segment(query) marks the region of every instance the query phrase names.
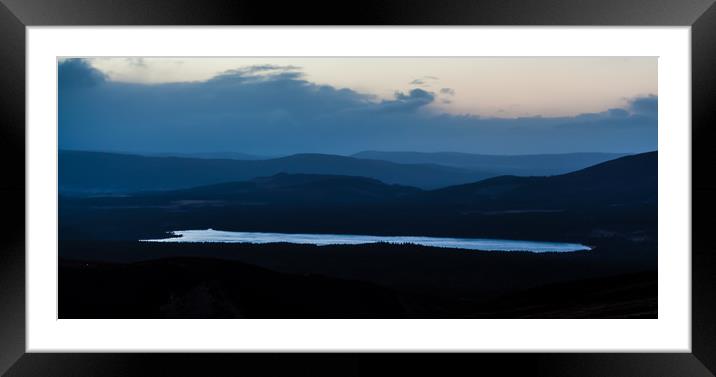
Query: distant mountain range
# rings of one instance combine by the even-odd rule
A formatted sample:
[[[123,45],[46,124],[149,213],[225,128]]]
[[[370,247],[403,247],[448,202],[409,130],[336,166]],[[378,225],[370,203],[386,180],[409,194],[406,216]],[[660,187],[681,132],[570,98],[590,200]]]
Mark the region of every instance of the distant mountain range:
[[[658,156],[655,151],[616,159],[571,173],[548,177],[501,176],[473,183],[431,190],[385,183],[372,178],[321,174],[280,174],[237,182],[224,183],[171,191],[140,192],[124,197],[71,198],[61,197],[60,214],[65,236],[76,230],[85,237],[95,230],[103,237],[135,238],[178,229],[213,229],[299,233],[324,233],[511,237],[519,239],[582,240],[592,234],[617,234],[630,238],[656,237],[658,186],[657,182]]]
[[[321,154],[300,154],[279,158],[259,159],[248,157],[244,160],[232,158],[143,156],[113,153],[77,151],[59,151],[59,188],[62,193],[124,193],[149,190],[171,190],[227,182],[246,181],[254,178],[270,176],[280,173],[357,176],[375,179],[385,183],[417,187],[423,189],[432,189],[474,182],[505,174],[530,176],[549,175],[571,171],[620,156],[608,154],[577,154],[521,156],[495,156],[441,153],[434,154],[391,152],[364,152],[351,157]],[[377,153],[389,160],[375,159]]]
[[[133,198],[149,198],[168,202],[180,200],[236,201],[266,205],[300,205],[321,206],[338,203],[354,204],[365,203],[379,203],[451,206],[458,206],[465,209],[473,208],[509,210],[561,210],[578,207],[624,206],[657,203],[657,151],[620,158],[567,174],[547,177],[529,177],[501,176],[473,183],[432,190],[423,190],[408,186],[386,184],[376,179],[352,176],[280,173],[272,176],[256,178],[248,181],[223,183],[173,191],[162,191],[134,194]]]
[[[453,152],[437,152],[433,153],[419,152],[396,152],[364,151],[350,156],[355,158],[380,160],[406,164],[414,164],[429,163],[468,169],[498,172],[502,175],[535,176],[542,176],[562,174],[577,170],[606,161],[625,156],[628,154],[606,153],[577,153],[555,154],[521,155],[488,155]]]
[[[273,158],[269,156],[262,156],[256,155],[237,152],[206,152],[202,153],[171,153],[141,154],[150,157],[171,157],[190,158],[213,159],[223,159],[246,160],[261,160]]]
[[[280,173],[325,174],[359,176],[377,179],[383,182],[426,188],[434,188],[475,181],[497,175],[492,172],[483,172],[431,164],[401,164],[384,161],[360,159],[342,156],[317,154],[301,154],[265,160],[208,159],[169,157],[153,157],[95,152],[59,151],[59,186],[61,191],[92,192],[129,192],[145,190],[170,190],[224,182],[241,181]]]

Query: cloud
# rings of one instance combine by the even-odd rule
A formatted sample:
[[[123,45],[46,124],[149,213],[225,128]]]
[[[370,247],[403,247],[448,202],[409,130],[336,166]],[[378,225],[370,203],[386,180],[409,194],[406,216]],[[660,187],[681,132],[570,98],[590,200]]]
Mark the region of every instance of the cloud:
[[[144,58],[140,57],[136,58],[128,58],[127,60],[130,65],[130,66],[138,68],[147,68],[146,62],[145,62]]]
[[[450,96],[454,96],[455,94],[455,90],[451,88],[441,88],[439,93]]]
[[[255,65],[244,67],[238,69],[225,72],[225,74],[236,73],[246,74],[250,74],[262,72],[268,72],[272,71],[274,72],[278,71],[283,72],[300,70],[300,67],[291,65],[279,65],[265,64],[263,65]]]
[[[433,102],[435,98],[433,94],[421,89],[413,89],[406,94],[402,92],[396,92],[394,95],[395,99],[388,101],[382,101],[380,105],[380,110],[385,111],[411,111],[427,105]]]
[[[107,75],[91,67],[87,61],[83,59],[63,59],[58,65],[58,87],[61,89],[69,89],[83,87],[91,87],[106,82],[108,79]]]
[[[306,152],[349,154],[363,150],[458,151],[480,153],[553,153],[583,151],[642,151],[656,149],[656,121],[657,96],[632,98],[623,109],[610,109],[603,112],[569,117],[482,118],[472,115],[453,115],[439,112],[431,106],[437,100],[434,93],[418,88],[405,92],[396,92],[392,99],[380,101],[371,95],[350,89],[312,83],[305,78],[297,67],[257,66],[226,72],[207,81],[157,84],[115,83],[81,59],[67,59],[59,64],[59,144],[62,149],[107,150],[134,152],[203,152],[217,150],[272,155]]]
[[[240,81],[264,81],[273,80],[277,78],[294,79],[299,79],[303,77],[303,73],[299,71],[300,67],[289,65],[282,66],[266,64],[267,65],[253,65],[225,71],[220,73],[208,80],[212,82],[231,81],[235,82]]]
[[[649,95],[647,96],[634,98],[629,101],[629,105],[628,109],[632,114],[636,114],[656,117],[658,114],[658,97],[654,95]]]
[[[620,118],[625,118],[629,116],[629,111],[619,108],[612,108],[614,109],[610,109],[606,112],[609,117]]]
[[[424,76],[421,78],[416,79],[412,80],[409,84],[411,85],[420,86],[425,86],[429,87],[430,85],[429,81],[439,80],[438,77],[432,76]]]

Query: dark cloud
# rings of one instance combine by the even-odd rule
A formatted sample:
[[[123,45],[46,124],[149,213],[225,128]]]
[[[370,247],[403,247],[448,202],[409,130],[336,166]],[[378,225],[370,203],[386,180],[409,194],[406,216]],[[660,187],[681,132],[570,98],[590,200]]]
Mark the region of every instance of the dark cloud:
[[[59,64],[59,146],[64,149],[115,150],[131,152],[202,152],[216,150],[272,155],[308,152],[348,154],[363,150],[459,151],[481,153],[550,153],[584,151],[620,151],[633,152],[657,149],[656,112],[658,97],[652,96],[632,99],[625,108],[571,117],[484,118],[468,115],[461,116],[439,113],[429,105],[437,101],[434,93],[418,88],[405,92],[396,92],[393,99],[380,101],[368,94],[308,82],[295,67],[258,66],[224,73],[206,81],[149,85],[113,82],[82,60],[70,59]]]
[[[654,95],[650,95],[648,96],[631,99],[629,102],[629,111],[633,114],[637,114],[651,116],[656,117],[658,114],[658,97]]]
[[[68,59],[58,64],[58,89],[68,89],[82,87],[92,87],[107,81],[107,76],[101,72],[91,67],[87,61],[83,59]]]
[[[433,94],[421,89],[412,89],[409,93],[397,92],[395,94],[395,100],[383,101],[380,103],[379,110],[384,111],[413,111],[419,108],[427,105],[433,102],[435,98]]]
[[[419,86],[427,84],[424,81],[420,79],[415,79],[408,84],[413,85],[417,85]]]
[[[627,110],[619,108],[615,108],[613,109],[609,109],[608,112],[608,116],[616,118],[620,118],[627,117],[629,116],[629,112]]]

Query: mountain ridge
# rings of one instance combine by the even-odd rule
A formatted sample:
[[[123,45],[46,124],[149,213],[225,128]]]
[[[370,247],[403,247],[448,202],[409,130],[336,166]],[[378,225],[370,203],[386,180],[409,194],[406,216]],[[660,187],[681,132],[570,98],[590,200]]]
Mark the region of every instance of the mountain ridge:
[[[585,238],[617,235],[631,239],[656,238],[658,154],[654,152],[619,159],[569,174],[547,177],[498,177],[474,183],[427,191],[398,185],[388,185],[370,178],[279,174],[246,182],[225,183],[184,190],[134,194],[126,197],[104,197],[86,198],[60,197],[60,221],[66,238],[89,237],[119,239],[144,239],[161,237],[164,232],[180,229],[209,229],[289,233],[313,233],[479,237],[584,242]]]
[[[516,172],[515,167],[469,168],[442,165],[434,163],[405,163],[317,153],[303,153],[278,158],[242,160],[222,158],[196,158],[169,156],[164,157],[108,152],[60,150],[59,155],[59,188],[64,193],[90,194],[95,193],[126,193],[135,191],[180,189],[225,182],[240,181],[281,173],[302,174],[326,174],[369,177],[391,184],[397,184],[425,189],[433,189],[467,183]],[[521,175],[546,175],[558,168],[543,169],[517,168]]]
[[[475,169],[484,169],[488,168],[500,170],[503,174],[520,175],[533,175],[537,176],[562,174],[587,167],[602,162],[629,155],[624,153],[578,152],[574,153],[552,154],[504,155],[481,154],[458,152],[420,152],[398,151],[391,152],[383,151],[365,151],[350,155],[353,157],[389,161],[399,163],[418,163],[428,161],[445,166]]]
[[[430,164],[401,164],[383,161],[360,159],[342,156],[318,154],[303,154],[264,160],[200,159],[173,157],[151,157],[114,153],[100,152],[64,151],[59,152],[59,189],[66,192],[127,192],[149,190],[169,190],[216,183],[244,180],[281,173],[328,174],[362,176],[373,178],[386,182],[425,188],[443,187],[458,183],[478,180],[497,174]]]
[[[546,177],[526,177],[506,176],[494,177],[478,182],[448,187],[431,191],[428,195],[439,197],[452,204],[479,205],[486,207],[495,207],[506,201],[517,204],[534,206],[538,204],[546,208],[552,208],[568,206],[603,205],[620,205],[619,201],[656,203],[657,195],[658,152],[647,152],[639,154],[627,156],[604,162],[590,167],[566,174]]]

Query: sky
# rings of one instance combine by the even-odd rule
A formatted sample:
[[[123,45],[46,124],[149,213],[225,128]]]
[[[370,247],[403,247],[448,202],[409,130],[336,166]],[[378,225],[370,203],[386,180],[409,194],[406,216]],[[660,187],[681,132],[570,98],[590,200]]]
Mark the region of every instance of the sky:
[[[154,153],[238,152],[265,155],[282,155],[305,152],[347,154],[368,150],[452,151],[491,154],[512,154],[586,152],[638,152],[657,149],[657,58],[596,57],[457,58],[63,58],[58,62],[59,148]]]
[[[302,72],[305,79],[317,84],[330,85],[337,88],[348,88],[384,99],[391,99],[395,91],[407,91],[414,88],[420,88],[444,95],[431,106],[453,114],[463,113],[503,117],[530,116],[562,116],[601,111],[607,108],[623,106],[629,98],[657,93],[657,59],[650,57],[565,57],[479,58],[459,57],[455,58],[128,58],[90,58],[89,63],[115,81],[139,83],[163,83],[189,81],[204,81],[225,71],[263,65],[294,67]]]

